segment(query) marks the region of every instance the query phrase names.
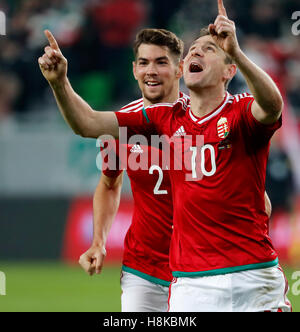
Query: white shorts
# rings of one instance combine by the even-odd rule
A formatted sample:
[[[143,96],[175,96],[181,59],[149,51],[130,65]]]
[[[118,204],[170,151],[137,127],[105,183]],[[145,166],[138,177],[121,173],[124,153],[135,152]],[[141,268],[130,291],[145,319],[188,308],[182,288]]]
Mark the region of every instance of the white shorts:
[[[170,287],[169,312],[255,312],[274,311],[291,312],[291,306],[286,296],[288,289],[287,281],[282,270],[278,265],[274,267],[231,273],[223,275],[210,276],[206,277],[190,277],[174,278]]]
[[[121,287],[122,291],[121,300],[121,308],[122,312],[166,312],[168,308],[168,300],[169,288],[149,281],[133,274],[128,272],[122,271],[121,278]]]

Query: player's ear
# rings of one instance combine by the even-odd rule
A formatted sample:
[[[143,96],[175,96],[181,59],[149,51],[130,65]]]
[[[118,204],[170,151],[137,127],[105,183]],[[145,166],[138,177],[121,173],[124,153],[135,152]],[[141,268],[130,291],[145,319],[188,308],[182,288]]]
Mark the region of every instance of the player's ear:
[[[230,80],[236,75],[237,70],[237,66],[234,64],[227,64],[224,72],[224,77],[225,81]]]
[[[176,77],[180,79],[183,75],[183,65],[184,61],[182,60],[181,60],[178,65],[176,75]]]
[[[136,69],[136,62],[134,61],[132,62],[133,68],[133,74],[136,80],[137,80]]]

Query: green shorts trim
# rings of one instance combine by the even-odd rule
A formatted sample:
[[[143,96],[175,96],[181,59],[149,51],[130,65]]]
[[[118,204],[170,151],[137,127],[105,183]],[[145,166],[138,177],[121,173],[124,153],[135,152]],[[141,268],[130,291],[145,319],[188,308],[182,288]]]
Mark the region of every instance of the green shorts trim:
[[[225,274],[238,272],[255,269],[261,269],[271,267],[278,265],[278,257],[274,260],[269,262],[260,263],[245,265],[226,268],[212,270],[195,272],[184,272],[176,271],[172,272],[173,276],[178,278],[179,277],[198,277],[211,276]]]
[[[170,282],[154,277],[139,271],[128,267],[123,265],[122,266],[122,270],[129,273],[133,274],[139,277],[149,281],[153,283],[161,285],[169,288]]]

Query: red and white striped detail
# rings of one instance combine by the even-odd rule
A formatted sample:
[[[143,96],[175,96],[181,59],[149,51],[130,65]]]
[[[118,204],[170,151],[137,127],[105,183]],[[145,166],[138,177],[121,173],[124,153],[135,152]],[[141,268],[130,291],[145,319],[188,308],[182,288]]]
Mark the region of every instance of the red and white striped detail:
[[[172,107],[176,104],[179,103],[181,104],[183,109],[186,110],[189,104],[190,98],[190,97],[185,94],[181,92],[180,93],[179,99],[175,101],[177,102],[171,103],[159,103],[147,106],[145,109],[160,107]],[[124,113],[134,112],[138,112],[142,110],[144,107],[144,103],[143,98],[136,100],[121,108],[119,112]]]
[[[242,99],[248,97],[254,97],[248,93],[241,93],[243,94],[238,94],[233,96],[236,102],[238,102]]]
[[[144,103],[143,98],[139,98],[141,99],[136,100],[121,108],[119,112],[125,113],[126,112],[137,112],[144,108]]]

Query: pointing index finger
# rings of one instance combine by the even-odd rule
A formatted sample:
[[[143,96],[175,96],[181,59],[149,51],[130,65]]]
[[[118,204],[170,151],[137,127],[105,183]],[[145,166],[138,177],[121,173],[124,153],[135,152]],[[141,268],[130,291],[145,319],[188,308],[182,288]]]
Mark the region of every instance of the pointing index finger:
[[[45,30],[44,32],[46,37],[47,37],[48,41],[49,41],[50,47],[58,51],[60,51],[58,44],[51,32],[49,30]]]
[[[224,15],[222,16],[228,17],[227,14],[226,10],[223,3],[223,0],[218,0],[218,11],[219,15]]]

